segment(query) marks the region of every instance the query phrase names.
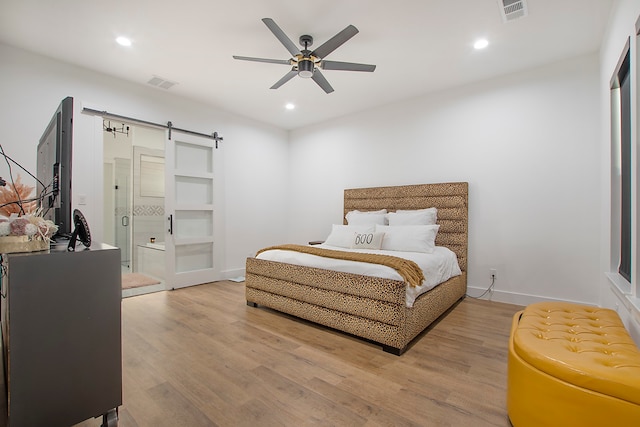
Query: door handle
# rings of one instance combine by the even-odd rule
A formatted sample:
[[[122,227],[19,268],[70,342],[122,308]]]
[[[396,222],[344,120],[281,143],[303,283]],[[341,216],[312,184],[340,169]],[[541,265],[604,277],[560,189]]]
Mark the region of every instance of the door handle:
[[[121,219],[121,225],[125,227],[129,225],[129,217],[125,215]]]
[[[167,219],[168,219],[169,223],[169,227],[168,231],[172,236],[173,232],[173,223],[172,216],[174,215],[169,215]]]

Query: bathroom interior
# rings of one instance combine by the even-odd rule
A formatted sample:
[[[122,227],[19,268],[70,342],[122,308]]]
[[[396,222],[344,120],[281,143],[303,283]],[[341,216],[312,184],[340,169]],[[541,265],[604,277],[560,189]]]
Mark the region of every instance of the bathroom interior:
[[[164,158],[165,134],[163,130],[105,119],[103,123],[104,169],[104,242],[121,249],[121,260],[123,295],[126,297],[165,290],[165,260],[164,241],[165,231],[164,204],[165,177]]]

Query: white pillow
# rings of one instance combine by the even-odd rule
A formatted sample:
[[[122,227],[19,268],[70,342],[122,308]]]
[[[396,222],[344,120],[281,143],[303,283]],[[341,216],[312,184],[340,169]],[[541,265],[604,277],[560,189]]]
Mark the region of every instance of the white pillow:
[[[437,210],[434,206],[433,208],[414,210],[399,210],[394,213],[387,214],[388,225],[435,225],[437,221]]]
[[[352,213],[359,214],[385,214],[388,212],[387,209],[379,209],[381,210],[369,211],[364,211],[354,210],[347,213],[347,216]]]
[[[338,247],[346,248],[350,248],[353,243],[355,233],[374,233],[374,226],[362,225],[346,225],[332,224],[332,231],[325,241],[325,244]]]
[[[371,211],[363,212],[356,210],[348,212],[345,217],[349,225],[369,225],[373,226],[377,224],[384,225],[386,224],[386,217],[387,212],[386,208],[378,211]]]
[[[433,207],[429,208],[419,209],[409,210],[397,209],[396,212],[401,213],[405,213],[424,212],[430,212],[432,211],[437,212],[437,208]]]
[[[375,225],[375,231],[385,233],[381,249],[385,250],[413,252],[432,253],[435,249],[435,239],[440,225],[415,225],[393,226],[385,226]]]
[[[380,232],[356,233],[358,232],[354,233],[351,249],[374,249],[378,250],[381,249],[384,233]]]

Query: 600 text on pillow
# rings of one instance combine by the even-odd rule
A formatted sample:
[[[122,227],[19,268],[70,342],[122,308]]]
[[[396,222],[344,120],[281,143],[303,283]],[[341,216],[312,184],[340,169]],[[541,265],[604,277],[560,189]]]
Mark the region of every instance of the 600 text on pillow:
[[[325,241],[325,244],[332,246],[344,248],[350,248],[353,243],[355,233],[373,233],[374,229],[373,225],[347,225],[333,224],[331,233],[330,234]]]
[[[355,233],[353,241],[350,249],[374,249],[378,250],[381,249],[382,244],[384,236],[384,233],[380,232],[371,232],[367,233]]]

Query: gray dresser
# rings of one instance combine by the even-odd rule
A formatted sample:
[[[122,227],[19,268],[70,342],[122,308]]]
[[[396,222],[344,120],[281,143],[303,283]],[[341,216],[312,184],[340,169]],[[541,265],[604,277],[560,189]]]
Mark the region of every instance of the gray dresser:
[[[98,244],[87,249],[78,244],[77,252],[67,252],[65,246],[45,252],[2,254],[5,273],[2,277],[1,313],[6,395],[7,425],[11,427],[48,426],[66,427],[94,417],[103,417],[106,425],[117,425],[117,409],[122,403],[121,288],[120,249]]]

